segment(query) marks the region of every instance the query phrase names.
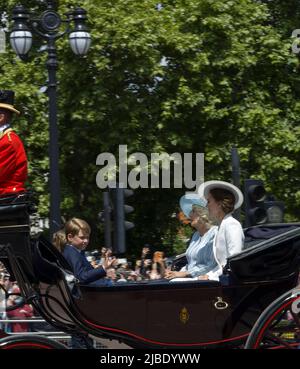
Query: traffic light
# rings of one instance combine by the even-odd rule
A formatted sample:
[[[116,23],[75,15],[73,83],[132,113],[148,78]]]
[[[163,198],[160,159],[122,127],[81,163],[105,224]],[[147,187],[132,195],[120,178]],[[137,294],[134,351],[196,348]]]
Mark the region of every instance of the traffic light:
[[[262,180],[252,179],[246,179],[244,183],[244,190],[245,212],[245,227],[246,227],[268,223],[283,223],[284,207],[284,203],[280,201],[276,201],[273,196],[267,194]]]
[[[266,198],[266,192],[264,186],[263,181],[254,179],[246,179],[244,185],[244,190],[245,212],[245,226],[247,227],[258,224],[262,224],[267,222],[267,213],[264,207],[264,202]]]
[[[126,204],[125,203],[125,198],[129,197],[133,195],[133,191],[129,189],[126,189],[118,187],[112,190],[113,192],[113,201],[114,205],[113,207],[114,229],[114,237],[113,252],[117,254],[121,254],[126,252],[126,238],[125,234],[127,230],[134,228],[134,223],[130,222],[126,220],[126,214],[133,212],[134,208]]]
[[[111,220],[112,212],[112,208],[109,193],[110,192],[106,191],[104,192],[103,193],[103,209],[98,215],[99,220],[104,223],[104,229],[105,247],[107,248],[111,248],[112,244],[111,243],[111,224],[112,218]]]

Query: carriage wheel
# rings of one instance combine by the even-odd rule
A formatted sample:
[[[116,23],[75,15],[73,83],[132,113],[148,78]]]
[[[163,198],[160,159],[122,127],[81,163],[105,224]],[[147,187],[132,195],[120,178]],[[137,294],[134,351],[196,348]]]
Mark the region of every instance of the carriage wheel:
[[[60,343],[48,338],[39,336],[34,337],[30,335],[21,335],[19,336],[12,336],[6,337],[0,340],[0,350],[3,349],[66,349],[67,347]]]
[[[300,349],[300,289],[295,289],[288,292],[281,296],[266,308],[257,321],[251,331],[245,346],[246,349]]]

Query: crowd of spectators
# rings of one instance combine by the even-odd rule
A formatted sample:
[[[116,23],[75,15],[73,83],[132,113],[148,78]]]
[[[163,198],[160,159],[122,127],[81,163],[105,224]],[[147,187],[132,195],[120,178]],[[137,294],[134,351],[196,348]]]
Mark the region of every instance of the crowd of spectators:
[[[37,320],[42,319],[32,306],[29,304],[23,304],[23,297],[21,296],[20,289],[17,282],[11,280],[9,275],[4,265],[0,261],[0,285],[4,289],[0,288],[1,293],[0,304],[0,328],[7,333],[22,333],[27,332],[50,331],[56,330],[46,322],[36,322],[30,318]],[[6,308],[15,305],[20,306],[10,311],[6,311]],[[11,322],[7,323],[6,320],[16,320],[16,322]],[[10,295],[7,299],[4,291]],[[28,320],[28,322],[19,322],[22,320]]]
[[[161,251],[155,251],[152,256],[150,253],[150,247],[147,245],[142,248],[141,257],[133,263],[124,258],[118,258],[112,267],[107,270],[107,278],[110,278],[114,283],[125,282],[136,282],[144,280],[152,280],[164,278],[166,269],[168,264],[163,252]],[[94,268],[101,264],[104,259],[104,256],[108,248],[102,247],[100,251],[95,250],[85,252],[87,259]]]
[[[26,322],[19,322],[19,320],[25,320],[28,318],[32,318],[34,315],[33,307],[28,304],[22,304],[23,299],[20,292],[17,282],[11,281],[10,276],[6,270],[4,265],[0,261],[0,285],[3,287],[1,297],[0,318],[3,320],[17,320],[16,323],[1,323],[1,327],[5,332],[10,333],[19,333],[26,332],[30,331],[30,325]],[[10,307],[16,305],[16,308],[10,311],[6,311],[6,307]],[[10,295],[6,300],[5,291]]]

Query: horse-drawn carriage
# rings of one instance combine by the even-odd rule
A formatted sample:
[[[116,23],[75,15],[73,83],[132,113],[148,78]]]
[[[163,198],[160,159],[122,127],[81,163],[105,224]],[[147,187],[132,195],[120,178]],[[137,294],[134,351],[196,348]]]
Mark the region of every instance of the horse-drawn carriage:
[[[134,348],[212,348],[216,347],[279,348],[285,347],[294,348],[300,346],[300,289],[297,289],[300,259],[300,223],[282,224],[252,227],[245,230],[245,249],[240,253],[230,258],[219,281],[200,281],[190,280],[174,283],[164,280],[119,283],[112,286],[94,287],[79,284],[62,255],[43,237],[34,238],[30,236],[29,214],[32,206],[24,194],[0,200],[0,259],[6,266],[12,277],[17,281],[25,301],[31,304],[48,323],[62,331],[72,334],[87,333],[100,338],[117,339]],[[3,331],[0,348],[57,348],[62,346],[51,339],[26,335],[20,336],[7,336]],[[173,268],[177,269],[181,259],[174,259]]]

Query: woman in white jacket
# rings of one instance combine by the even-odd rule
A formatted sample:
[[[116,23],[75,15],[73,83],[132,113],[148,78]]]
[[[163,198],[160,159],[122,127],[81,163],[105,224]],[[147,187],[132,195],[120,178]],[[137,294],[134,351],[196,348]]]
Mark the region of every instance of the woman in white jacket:
[[[219,280],[219,276],[221,275],[229,257],[242,251],[244,240],[244,234],[240,222],[232,216],[232,212],[240,207],[243,202],[243,194],[237,187],[227,182],[219,181],[209,181],[203,183],[199,188],[199,195],[204,196],[207,200],[207,205],[210,217],[215,219],[219,226],[217,234],[214,241],[213,248],[214,255],[218,265],[212,270],[206,274],[198,277],[200,280]]]

